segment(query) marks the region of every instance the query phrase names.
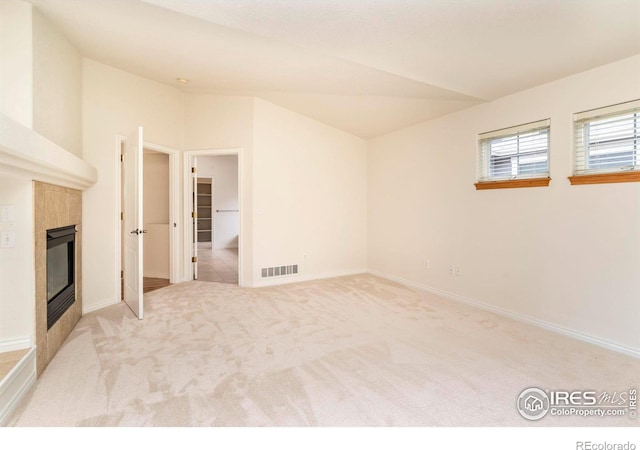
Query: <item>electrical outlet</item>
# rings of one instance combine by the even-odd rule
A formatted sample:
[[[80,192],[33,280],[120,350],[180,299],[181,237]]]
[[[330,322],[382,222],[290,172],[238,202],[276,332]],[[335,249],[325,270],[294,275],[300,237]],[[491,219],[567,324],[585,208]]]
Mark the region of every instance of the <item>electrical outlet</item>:
[[[425,259],[424,262],[424,268],[426,269],[430,269],[430,263],[429,259]]]
[[[461,271],[459,266],[458,268],[456,265],[455,270],[455,276],[459,276],[461,275]]]
[[[450,267],[449,265],[449,273],[450,275],[454,275],[455,271],[455,266],[451,265]]]

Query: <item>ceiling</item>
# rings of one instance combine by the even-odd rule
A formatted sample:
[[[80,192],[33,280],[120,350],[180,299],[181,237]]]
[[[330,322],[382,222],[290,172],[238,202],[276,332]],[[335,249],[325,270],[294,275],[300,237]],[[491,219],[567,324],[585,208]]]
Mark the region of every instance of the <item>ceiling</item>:
[[[29,0],[88,58],[171,85],[186,92],[256,96],[364,138],[369,138],[640,53],[640,0]],[[176,82],[177,76],[191,80],[186,86]]]

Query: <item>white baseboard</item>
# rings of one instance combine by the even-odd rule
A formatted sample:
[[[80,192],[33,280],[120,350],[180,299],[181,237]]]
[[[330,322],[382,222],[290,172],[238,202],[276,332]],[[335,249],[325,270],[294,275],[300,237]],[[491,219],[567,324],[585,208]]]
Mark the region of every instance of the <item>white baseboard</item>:
[[[24,349],[32,346],[32,341],[31,337],[20,338],[0,341],[0,353]]]
[[[110,299],[104,300],[100,302],[89,305],[85,305],[83,301],[83,306],[82,313],[83,315],[100,309],[120,303],[119,299],[113,298],[115,299]]]
[[[511,311],[439,289],[420,283],[375,270],[368,270],[369,273],[416,289],[422,291],[430,293],[475,307],[506,317],[523,322],[551,331],[611,350],[617,352],[640,359],[640,350],[622,345],[567,328],[526,315]]]
[[[152,278],[170,279],[170,277],[169,272],[145,272],[143,276],[145,277]]]
[[[4,426],[7,422],[24,397],[35,383],[37,378],[36,367],[36,348],[32,347],[31,349],[5,377],[0,382],[0,426]]]
[[[282,285],[330,278],[332,278],[367,273],[367,269],[360,269],[356,270],[339,271],[331,272],[327,272],[316,274],[306,274],[288,275],[277,277],[259,278],[250,285],[245,285],[245,287],[253,287],[255,288]]]

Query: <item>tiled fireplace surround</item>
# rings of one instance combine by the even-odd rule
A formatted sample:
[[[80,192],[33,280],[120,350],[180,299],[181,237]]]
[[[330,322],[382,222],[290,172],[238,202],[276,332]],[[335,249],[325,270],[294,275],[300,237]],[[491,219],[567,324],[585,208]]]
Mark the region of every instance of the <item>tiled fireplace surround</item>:
[[[82,275],[81,271],[82,263],[82,223],[82,195],[81,191],[39,182],[34,182],[34,228],[35,250],[35,308],[36,330],[36,363],[38,378],[60,348],[66,338],[79,321],[82,314]],[[77,233],[75,243],[76,258],[75,269],[75,302],[49,330],[47,330],[46,258],[47,238],[46,230],[70,225],[77,225]]]

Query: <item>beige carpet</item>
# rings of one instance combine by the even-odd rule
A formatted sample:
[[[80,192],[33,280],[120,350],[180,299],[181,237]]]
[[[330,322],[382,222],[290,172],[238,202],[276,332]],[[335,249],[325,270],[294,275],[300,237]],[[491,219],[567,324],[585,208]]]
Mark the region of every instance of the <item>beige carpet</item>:
[[[369,275],[363,275],[252,290],[226,284],[192,282],[170,286],[146,295],[145,320],[137,321],[123,303],[84,316],[10,423],[19,426],[308,426],[317,426],[582,425],[639,425],[628,418],[546,417],[538,422],[528,422],[518,415],[515,404],[520,391],[528,387],[610,390],[628,389],[639,382],[640,361],[543,330],[419,292]]]

